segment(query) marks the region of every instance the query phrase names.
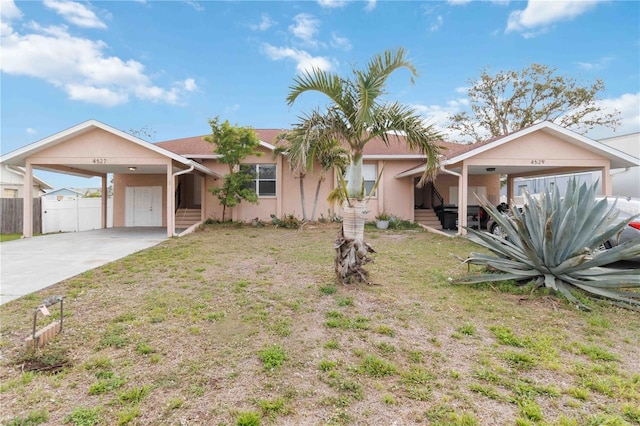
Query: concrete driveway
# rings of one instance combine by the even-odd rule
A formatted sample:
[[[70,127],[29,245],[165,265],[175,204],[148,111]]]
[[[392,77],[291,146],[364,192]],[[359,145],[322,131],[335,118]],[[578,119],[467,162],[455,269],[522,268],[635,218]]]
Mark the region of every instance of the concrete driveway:
[[[72,233],[52,234],[0,243],[0,305],[49,286],[86,271],[108,263],[157,244],[167,238],[166,228],[155,228],[141,227],[139,228],[112,228]]]

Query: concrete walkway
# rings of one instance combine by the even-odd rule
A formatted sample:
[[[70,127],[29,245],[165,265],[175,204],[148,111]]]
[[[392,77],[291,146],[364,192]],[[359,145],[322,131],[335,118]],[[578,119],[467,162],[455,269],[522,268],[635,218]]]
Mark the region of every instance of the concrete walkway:
[[[167,238],[166,228],[112,228],[72,233],[51,234],[0,243],[0,305],[47,287],[86,271],[108,263],[149,247],[156,245]]]

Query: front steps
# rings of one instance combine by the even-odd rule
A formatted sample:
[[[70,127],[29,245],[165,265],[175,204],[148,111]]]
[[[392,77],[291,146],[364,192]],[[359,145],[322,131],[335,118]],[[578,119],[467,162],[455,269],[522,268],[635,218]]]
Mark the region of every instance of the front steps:
[[[201,209],[188,209],[177,209],[175,216],[175,229],[186,229],[197,223],[201,221]]]
[[[415,222],[430,228],[441,230],[442,226],[439,219],[433,209],[414,209],[414,220]]]

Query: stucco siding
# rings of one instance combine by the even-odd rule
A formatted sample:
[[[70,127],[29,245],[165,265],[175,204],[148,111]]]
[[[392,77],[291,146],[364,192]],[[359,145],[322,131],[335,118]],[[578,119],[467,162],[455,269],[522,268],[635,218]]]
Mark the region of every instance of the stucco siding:
[[[573,163],[582,166],[588,161],[601,163],[603,158],[594,153],[558,138],[543,132],[535,132],[476,155],[468,164],[480,164],[489,160],[492,165],[530,165],[532,160],[543,161],[547,167],[557,162],[559,166],[566,167]]]
[[[59,144],[50,147],[39,152],[30,158],[32,164],[49,164],[53,161],[82,164],[91,164],[94,159],[106,159],[109,164],[150,164],[167,163],[166,157],[160,154],[133,143],[113,134],[100,129],[94,129]]]

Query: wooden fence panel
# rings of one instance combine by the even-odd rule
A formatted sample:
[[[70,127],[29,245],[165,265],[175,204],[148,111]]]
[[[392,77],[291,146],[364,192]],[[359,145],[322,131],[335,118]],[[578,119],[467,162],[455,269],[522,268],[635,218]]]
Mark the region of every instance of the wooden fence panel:
[[[0,233],[5,234],[21,234],[23,230],[23,198],[0,198]],[[33,198],[33,232],[38,234],[42,232],[42,223],[41,202],[41,198]]]

